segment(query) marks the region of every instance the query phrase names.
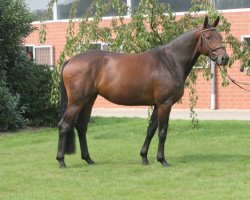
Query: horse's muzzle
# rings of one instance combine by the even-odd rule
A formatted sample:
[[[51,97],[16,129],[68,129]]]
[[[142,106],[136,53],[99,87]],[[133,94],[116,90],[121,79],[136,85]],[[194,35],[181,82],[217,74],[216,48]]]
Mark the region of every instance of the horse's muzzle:
[[[229,58],[228,54],[226,53],[224,54],[220,54],[217,59],[216,62],[219,66],[220,65],[224,66],[228,64]]]

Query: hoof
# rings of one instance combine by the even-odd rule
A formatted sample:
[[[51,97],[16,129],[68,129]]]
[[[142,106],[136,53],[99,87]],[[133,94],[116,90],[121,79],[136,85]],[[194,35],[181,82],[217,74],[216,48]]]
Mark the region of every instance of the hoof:
[[[146,157],[142,157],[142,165],[149,165],[149,161],[148,160]]]
[[[60,169],[64,169],[68,167],[64,164],[60,164]]]
[[[88,160],[90,161],[87,161],[88,165],[94,165],[96,163],[92,160]]]
[[[164,167],[170,167],[170,166],[166,160],[164,159],[157,159],[157,161],[161,163]]]
[[[85,160],[88,164],[89,165],[94,165],[96,163],[89,157],[87,158],[83,158],[83,160]]]
[[[165,161],[166,162],[161,162],[161,164],[165,167],[170,167],[170,165]]]
[[[67,167],[64,161],[64,159],[57,159],[59,163],[59,167],[62,168],[66,168]]]

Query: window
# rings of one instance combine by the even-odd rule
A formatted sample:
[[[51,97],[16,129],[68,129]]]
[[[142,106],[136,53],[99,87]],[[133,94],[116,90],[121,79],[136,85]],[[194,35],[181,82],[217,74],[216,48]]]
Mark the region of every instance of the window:
[[[248,44],[249,46],[250,44],[250,37],[246,37],[248,38],[244,38],[244,39]]]
[[[189,10],[191,8],[192,4],[191,5],[192,0],[184,0],[186,1],[182,0],[158,0],[159,3],[165,3],[170,5],[171,10],[173,10],[175,12],[183,12]],[[132,10],[139,4],[140,0],[131,0],[131,4]]]
[[[53,47],[52,45],[36,46],[32,45],[29,45],[25,46],[25,51],[27,56],[31,59],[36,60],[34,61],[39,64],[52,65],[50,66],[54,65],[54,54]]]
[[[241,41],[243,41],[247,42],[247,43],[249,46],[250,49],[250,35],[246,35],[241,37]],[[245,68],[247,72],[248,70],[249,72],[249,66],[244,65],[247,63],[242,64],[244,63],[242,61],[241,64],[240,71],[243,72]]]
[[[250,35],[247,36],[242,36],[242,41],[246,41],[250,47]]]
[[[108,44],[104,43],[94,43],[90,45],[90,50],[98,49],[101,50],[108,50]]]
[[[57,20],[68,19],[69,17],[70,12],[72,4],[75,0],[57,0],[53,8],[53,13],[50,17],[49,15],[49,20]],[[233,9],[250,8],[250,0],[210,0],[215,4],[216,8],[220,10],[227,9]],[[25,0],[26,3],[35,16],[35,21],[40,21],[43,15],[50,0],[38,0],[40,1],[32,0]],[[159,3],[165,3],[170,5],[171,9],[175,12],[184,12],[190,9],[192,5],[192,0],[158,0]],[[93,1],[91,0],[78,0],[78,3],[76,17],[80,19],[83,15],[83,14],[89,7]],[[141,0],[120,0],[124,3],[131,7],[132,12]],[[111,10],[106,16],[111,16],[115,15],[115,12]],[[124,16],[129,14],[128,13],[124,13]]]
[[[73,0],[58,0],[57,3],[57,19],[68,19],[69,17],[72,4],[75,1]],[[79,0],[77,7],[76,18],[80,18],[84,15],[83,14],[89,7],[93,1],[91,0]],[[107,16],[112,16],[116,13],[115,12],[111,10],[110,12],[105,15]],[[126,5],[127,1],[128,0],[122,0]],[[125,12],[124,15],[127,15]]]
[[[57,3],[57,19],[68,19],[69,17],[72,4],[75,1],[71,0],[58,0]],[[88,8],[91,4],[92,0],[82,0],[78,2],[76,17],[81,18],[83,14]]]
[[[51,1],[49,0],[41,0],[37,1],[31,0],[25,0],[26,3],[30,10],[34,13],[35,19],[34,21],[40,21],[45,12],[46,12],[47,8],[46,8],[48,4]],[[50,17],[49,15],[49,20],[52,20],[53,18],[52,14]]]
[[[221,10],[226,9],[233,9],[246,8],[250,8],[250,0],[213,0],[215,1],[215,5],[217,9]]]

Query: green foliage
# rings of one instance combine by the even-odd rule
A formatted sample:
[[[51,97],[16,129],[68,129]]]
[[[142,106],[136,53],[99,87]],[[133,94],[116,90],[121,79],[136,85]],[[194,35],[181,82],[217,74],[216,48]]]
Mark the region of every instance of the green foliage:
[[[121,0],[94,0],[93,2],[80,20],[80,25],[76,26],[74,19],[79,1],[75,0],[72,4],[69,25],[67,30],[66,43],[65,47],[60,56],[59,62],[53,77],[54,81],[52,102],[58,105],[59,94],[58,90],[59,78],[59,72],[62,65],[65,60],[73,55],[90,49],[90,43],[103,42],[108,43],[110,51],[121,52],[119,51],[134,53],[142,52],[155,47],[169,43],[173,39],[184,32],[195,27],[203,22],[204,16],[200,15],[200,11],[205,11],[212,22],[220,15],[220,24],[217,29],[225,33],[225,43],[227,47],[232,49],[232,54],[229,65],[224,68],[230,68],[235,61],[241,59],[244,66],[250,74],[250,54],[248,46],[230,34],[230,24],[222,14],[216,10],[210,0],[192,0],[193,6],[185,14],[181,19],[176,20],[175,13],[172,12],[171,7],[167,4],[160,3],[156,0],[141,0],[130,16],[130,21],[124,17],[124,13],[130,13],[127,6]],[[186,85],[189,89],[190,107],[192,120],[197,124],[196,116],[194,109],[198,96],[195,88],[196,76],[195,68],[188,77]],[[115,13],[109,26],[105,27],[101,26],[102,18],[107,13],[111,10]],[[204,56],[201,56],[196,65],[205,67],[207,62]],[[208,80],[211,76],[210,72],[206,69],[203,76]],[[227,81],[227,77],[222,75],[223,79],[223,86]],[[44,29],[44,24],[41,24],[42,33],[46,32]],[[40,40],[46,41],[43,33]]]
[[[21,44],[24,38],[28,36],[33,30],[31,23],[33,20],[33,16],[26,7],[26,6],[23,0],[0,0],[0,45],[1,49],[0,54],[1,61],[0,70],[6,71],[6,81],[8,82],[8,86],[12,84],[7,80],[11,75],[9,72],[10,69],[14,68],[17,63],[18,63],[20,59],[23,60],[24,54],[22,53],[22,49]]]
[[[17,47],[22,43],[23,39],[29,35],[32,32],[33,28],[30,23],[33,21],[33,16],[26,7],[26,6],[23,0],[0,0],[0,39],[3,39],[0,44],[1,44],[1,49],[3,50],[4,48],[5,53],[9,55],[12,55],[12,53],[17,51]],[[15,56],[14,54],[13,57]]]
[[[0,85],[0,97],[1,95],[0,104],[0,131],[12,131],[17,130],[26,126],[26,121],[21,114],[21,110],[19,108],[19,100],[20,96],[19,95],[13,96],[9,91],[8,87]]]
[[[58,121],[58,110],[57,106],[50,104],[51,93],[52,81],[52,75],[51,66],[39,65],[23,57],[24,59],[20,62],[16,64],[13,68],[9,69],[9,73],[13,75],[8,77],[8,79],[11,84],[11,90],[19,94],[20,96],[20,104],[25,108],[25,112],[23,114],[24,117],[29,120],[29,125],[36,126],[55,126]]]
[[[6,84],[5,79],[6,79],[6,75],[4,71],[0,69],[0,78],[1,76],[0,83],[0,131],[15,130],[22,128],[26,125],[26,122],[21,114],[21,111],[18,105],[19,103],[19,97],[21,96],[17,95],[15,96],[10,93],[9,89]],[[0,64],[2,64],[1,62],[0,60]]]
[[[22,51],[20,45],[22,41],[33,29],[31,24],[33,17],[28,11],[25,6],[24,1],[18,0],[0,0],[0,49],[1,47],[0,56],[0,74],[1,78],[0,85],[0,95],[1,99],[0,108],[0,131],[16,130],[25,126],[27,122],[22,115],[24,108],[20,103],[20,95],[15,91],[11,91],[9,87],[13,84],[9,80],[12,75],[9,71],[15,67],[19,61],[20,55]]]
[[[27,125],[38,126],[48,126],[55,125],[58,118],[58,110],[56,106],[50,105],[50,100],[52,81],[52,73],[49,66],[41,66],[34,63],[33,61],[29,60],[23,51],[22,43],[24,38],[26,37],[34,30],[31,24],[33,20],[33,16],[27,8],[23,0],[0,0],[0,45],[1,49],[0,54],[0,92],[1,100],[0,109],[0,131],[16,130]]]

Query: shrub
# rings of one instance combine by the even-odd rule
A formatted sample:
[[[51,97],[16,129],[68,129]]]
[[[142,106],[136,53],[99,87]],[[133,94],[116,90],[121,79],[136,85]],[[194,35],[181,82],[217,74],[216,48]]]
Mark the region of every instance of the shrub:
[[[15,91],[11,89],[11,82],[9,82],[9,76],[11,76],[9,69],[15,68],[16,64],[19,63],[19,60],[22,50],[20,45],[25,37],[31,32],[32,32],[33,28],[31,24],[33,16],[27,9],[23,0],[0,0],[0,49],[1,47],[0,56],[0,131],[15,130],[22,128],[26,125],[26,121],[22,115],[23,107],[20,103],[20,95]],[[22,54],[23,57],[26,56]]]
[[[1,76],[0,83],[0,131],[5,131],[10,130],[12,131],[25,127],[26,123],[26,122],[21,114],[21,109],[18,107],[19,103],[19,97],[21,96],[17,95],[15,96],[11,94],[7,86],[6,87],[5,76],[5,72],[2,70],[0,70],[0,78]]]
[[[8,80],[11,84],[11,90],[17,92],[20,96],[20,103],[25,109],[23,116],[29,121],[28,125],[35,126],[55,126],[58,121],[58,110],[57,106],[51,105],[50,101],[51,93],[52,79],[52,75],[51,66],[45,65],[39,65],[25,58],[21,62],[17,63],[17,65],[9,71],[13,76],[8,76]]]
[[[1,49],[0,54],[0,78],[1,76],[0,85],[0,131],[15,130],[24,127],[26,124],[34,126],[51,126],[56,124],[58,120],[57,107],[50,104],[51,78],[50,66],[43,66],[35,64],[31,59],[30,61],[23,52],[22,45],[23,39],[31,33],[34,29],[31,23],[33,20],[33,16],[29,11],[25,4],[24,0],[0,0],[0,45]]]

